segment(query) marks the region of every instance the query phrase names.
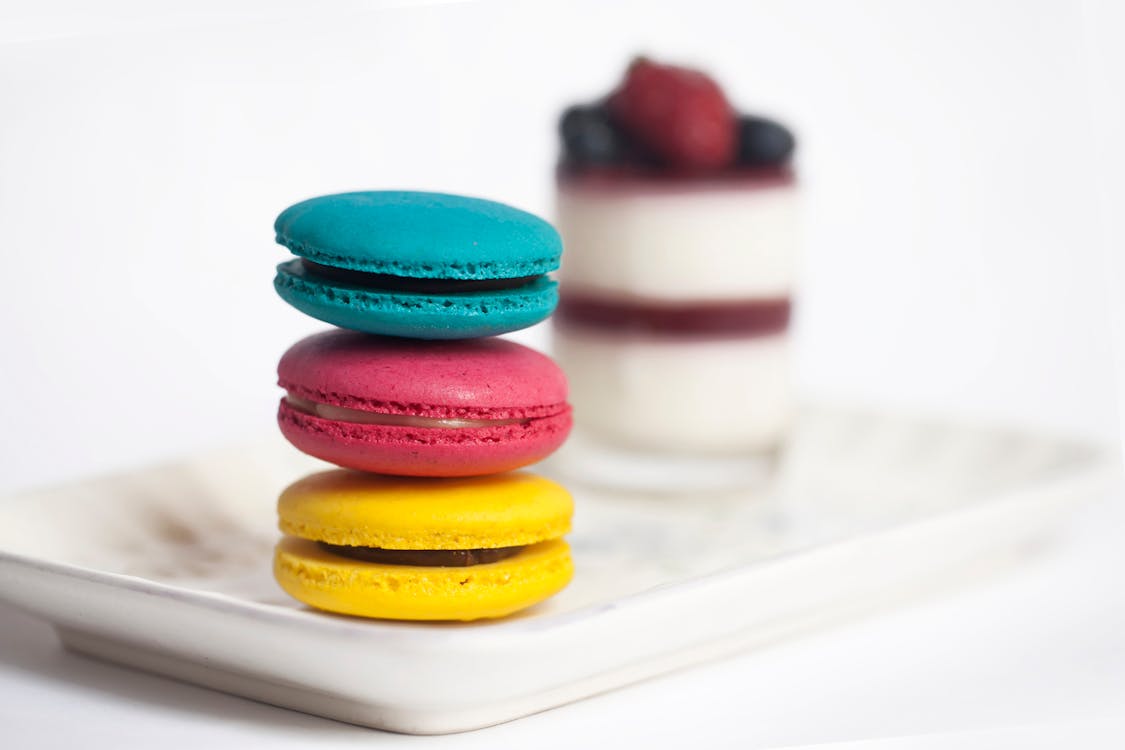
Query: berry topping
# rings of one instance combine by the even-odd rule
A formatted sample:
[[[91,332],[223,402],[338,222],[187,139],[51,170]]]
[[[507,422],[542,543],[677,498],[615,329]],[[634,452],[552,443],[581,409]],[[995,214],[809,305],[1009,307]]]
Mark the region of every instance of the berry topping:
[[[627,148],[620,133],[612,122],[605,107],[600,105],[578,105],[568,108],[564,113],[559,124],[559,130],[567,160],[575,164],[611,164],[619,162],[623,159]]]
[[[645,58],[637,58],[630,66],[621,85],[607,98],[594,103],[576,105],[565,110],[558,124],[564,157],[561,168],[577,173],[641,175],[654,178],[685,179],[706,179],[752,173],[761,177],[767,173],[785,174],[796,144],[793,134],[781,124],[763,117],[741,115],[733,110],[719,86],[704,73],[687,68],[659,64]]]
[[[630,67],[622,84],[611,96],[608,103],[609,112],[615,123],[642,146],[672,167],[695,170],[719,169],[731,163],[736,155],[737,144],[735,116],[720,87],[704,73],[686,68],[659,64],[639,57]]]
[[[786,162],[792,154],[795,147],[795,138],[789,130],[777,122],[765,118],[753,116],[743,116],[738,121],[738,153],[737,160],[740,165],[751,166],[777,165]]]

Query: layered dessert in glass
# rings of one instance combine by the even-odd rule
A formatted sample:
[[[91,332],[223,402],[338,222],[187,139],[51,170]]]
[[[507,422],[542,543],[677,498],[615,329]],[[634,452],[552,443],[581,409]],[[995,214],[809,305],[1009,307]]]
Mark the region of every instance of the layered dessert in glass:
[[[561,298],[555,321],[555,350],[569,377],[577,427],[590,435],[627,448],[680,453],[733,453],[772,451],[783,441],[794,411],[789,362],[789,332],[798,237],[797,187],[791,162],[795,140],[788,129],[770,119],[736,113],[717,84],[702,72],[640,59],[633,62],[619,87],[601,102],[568,108],[559,123],[564,152],[557,171],[557,220],[566,250],[559,274]]]

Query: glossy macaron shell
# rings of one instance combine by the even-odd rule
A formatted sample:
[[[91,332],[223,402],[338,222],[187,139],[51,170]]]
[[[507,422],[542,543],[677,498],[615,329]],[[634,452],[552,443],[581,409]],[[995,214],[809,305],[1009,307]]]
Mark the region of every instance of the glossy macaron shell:
[[[323,196],[304,201],[285,210],[275,221],[276,240],[301,258],[278,265],[274,284],[279,295],[298,310],[331,324],[368,333],[426,339],[451,339],[482,337],[518,330],[547,318],[557,303],[557,284],[544,275],[558,268],[563,243],[552,225],[533,215],[499,203],[471,197],[408,191],[372,191]],[[433,280],[437,286],[420,292],[413,289],[417,280]],[[466,288],[463,282],[490,282],[486,288]]]
[[[282,358],[278,368],[279,383],[288,393],[279,406],[278,422],[285,437],[301,451],[344,467],[380,473],[417,476],[466,476],[506,471],[543,459],[560,445],[572,427],[565,375],[550,358],[514,342],[498,339],[428,342],[365,335],[346,331],[329,331],[300,340]]]

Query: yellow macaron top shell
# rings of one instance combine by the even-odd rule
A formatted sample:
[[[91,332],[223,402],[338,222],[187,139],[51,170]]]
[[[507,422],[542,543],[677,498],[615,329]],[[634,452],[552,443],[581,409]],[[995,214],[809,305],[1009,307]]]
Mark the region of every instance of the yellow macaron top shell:
[[[274,561],[274,574],[281,587],[294,598],[312,607],[341,614],[402,620],[470,620],[501,617],[543,601],[563,589],[573,576],[573,565],[567,543],[561,539],[553,539],[528,546],[512,557],[492,563],[463,567],[431,567],[381,564],[338,557],[308,540],[285,536],[277,545]]]
[[[417,550],[479,549],[528,545],[560,537],[569,531],[574,503],[569,493],[559,484],[527,472],[450,479],[404,478],[333,469],[305,477],[285,489],[278,500],[279,525],[282,531],[293,536],[338,545]]]

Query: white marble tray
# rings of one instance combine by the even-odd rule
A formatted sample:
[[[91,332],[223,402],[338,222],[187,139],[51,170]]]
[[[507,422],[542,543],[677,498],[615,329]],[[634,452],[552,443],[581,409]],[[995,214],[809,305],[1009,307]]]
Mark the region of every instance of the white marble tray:
[[[591,456],[577,442],[541,471],[562,477],[576,495],[575,581],[562,595],[516,618],[480,624],[405,624],[325,615],[302,608],[273,584],[269,562],[275,531],[274,500],[281,487],[316,465],[276,439],[244,449],[0,500],[0,597],[49,621],[71,649],[263,701],[358,724],[410,733],[445,733],[481,727],[536,712],[876,606],[979,572],[1024,550],[1059,526],[1060,515],[1103,486],[1108,471],[1093,448],[1036,437],[867,413],[820,410],[806,413],[773,481],[752,487],[653,493],[598,490],[580,483]]]

